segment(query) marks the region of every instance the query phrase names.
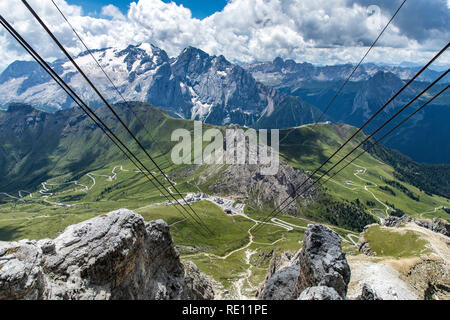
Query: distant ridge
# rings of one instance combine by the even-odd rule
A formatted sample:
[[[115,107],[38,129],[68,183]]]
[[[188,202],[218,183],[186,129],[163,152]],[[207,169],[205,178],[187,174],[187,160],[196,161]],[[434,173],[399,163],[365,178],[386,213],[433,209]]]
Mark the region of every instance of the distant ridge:
[[[260,83],[246,70],[227,61],[223,55],[211,56],[198,48],[190,47],[183,50],[178,57],[170,58],[165,51],[149,43],[142,43],[124,48],[109,48],[93,50],[93,54],[111,78],[127,101],[148,102],[182,118],[200,120],[204,122],[218,125],[235,124],[247,126],[261,126],[256,123],[266,123],[265,118],[275,119],[285,127],[313,122],[312,116],[318,112],[314,106],[307,104],[297,97],[293,98],[289,97],[289,104],[295,114],[298,123],[281,121],[288,96],[273,88]],[[51,112],[72,107],[73,103],[66,95],[40,68],[36,63],[24,61],[14,61],[0,76],[0,105],[4,108],[11,102],[24,102]],[[99,99],[65,59],[55,60],[51,65],[76,91],[83,92],[83,98],[93,107],[101,106]],[[78,55],[75,59],[111,102],[121,102],[121,100],[87,51]]]

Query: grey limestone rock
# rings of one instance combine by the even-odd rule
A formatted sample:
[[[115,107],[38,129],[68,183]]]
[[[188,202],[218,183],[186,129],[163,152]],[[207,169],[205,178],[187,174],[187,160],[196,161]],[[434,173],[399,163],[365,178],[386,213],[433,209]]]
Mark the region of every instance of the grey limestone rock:
[[[401,217],[391,216],[386,217],[383,222],[383,225],[389,227],[399,227],[403,225],[405,223],[412,221],[411,217],[410,216],[405,214]]]
[[[298,300],[343,300],[343,299],[336,291],[336,290],[331,287],[325,286],[313,286],[315,287],[310,287],[303,291],[298,298]]]
[[[362,287],[361,295],[356,298],[356,300],[384,300],[378,296],[378,295],[370,285],[366,283],[364,283]]]
[[[415,220],[415,223],[420,226],[426,228],[435,232],[440,233],[448,237],[450,237],[450,223],[444,220],[437,218],[432,219],[434,220],[426,219],[419,219]]]
[[[300,270],[300,266],[296,265],[285,267],[272,275],[266,282],[258,296],[259,299],[266,300],[290,300],[295,299],[295,287],[298,276]]]
[[[208,279],[191,263],[185,269],[173,244],[168,225],[162,219],[146,223],[141,216],[130,210],[120,209],[71,226],[53,240],[47,239],[36,241],[23,241],[0,244],[0,299],[212,299],[214,294]]]
[[[326,286],[334,288],[341,297],[345,297],[347,292],[347,287],[350,280],[350,268],[346,259],[345,254],[342,250],[339,235],[327,227],[319,224],[309,224],[306,231],[303,242],[303,247],[300,252],[299,256],[300,268],[300,272],[297,284],[296,292],[300,293],[308,287],[319,286]]]
[[[345,254],[342,250],[339,237],[336,233],[327,227],[319,224],[309,224],[303,238],[303,248],[295,255],[289,252],[275,257],[271,261],[266,278],[258,293],[258,298],[274,300],[283,299],[316,300],[339,300],[346,299],[347,287],[350,280],[350,269],[346,259]]]

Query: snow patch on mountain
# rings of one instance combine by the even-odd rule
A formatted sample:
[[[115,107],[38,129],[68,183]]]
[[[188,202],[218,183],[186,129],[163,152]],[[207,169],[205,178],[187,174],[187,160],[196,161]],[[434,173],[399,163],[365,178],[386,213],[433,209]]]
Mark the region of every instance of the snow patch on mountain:
[[[170,58],[165,51],[149,43],[142,43],[136,46],[131,45],[125,48],[108,48],[93,50],[92,54],[113,82],[114,87],[104,75],[102,70],[92,58],[89,52],[84,52],[74,58],[77,63],[107,100],[111,103],[123,102],[122,96],[128,101],[148,102],[171,113],[189,119],[194,119],[218,125],[232,123],[251,127],[263,115],[271,116],[286,98],[285,94],[260,83],[248,72],[240,66],[232,64],[222,56],[211,56],[199,49],[192,47],[185,48],[177,58]],[[6,107],[10,102],[24,102],[44,110],[53,111],[76,106],[67,96],[35,62],[14,62],[0,76],[0,106]],[[70,62],[62,58],[49,64],[61,76],[88,105],[97,107],[103,104],[100,98]],[[120,94],[115,91],[116,86]]]

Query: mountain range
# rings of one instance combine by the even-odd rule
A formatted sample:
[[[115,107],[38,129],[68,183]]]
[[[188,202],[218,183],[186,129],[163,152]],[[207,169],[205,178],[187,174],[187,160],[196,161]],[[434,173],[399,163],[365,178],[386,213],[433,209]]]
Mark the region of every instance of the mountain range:
[[[319,66],[277,58],[271,62],[260,62],[240,66],[229,62],[224,56],[212,56],[201,50],[193,47],[186,48],[176,57],[172,58],[163,50],[146,42],[135,46],[131,45],[124,49],[108,48],[92,51],[94,55],[127,101],[149,102],[176,117],[198,120],[215,125],[237,124],[248,127],[273,129],[289,128],[313,122],[318,119],[353,68],[351,64],[328,66]],[[418,71],[418,67],[404,67],[380,66],[373,64],[362,64],[329,109],[323,120],[349,124],[359,127]],[[445,120],[450,114],[450,95],[445,93],[389,137],[384,143],[391,148],[396,149],[417,161],[427,163],[450,163],[450,146],[446,141],[450,129]],[[73,107],[74,103],[67,96],[36,63],[27,61],[15,61],[0,74],[0,108],[6,109],[11,102],[26,103],[42,110],[52,112]],[[429,68],[379,115],[365,131],[369,134],[441,73]],[[50,64],[92,107],[98,107],[102,104],[98,97],[67,60],[59,59]],[[117,103],[123,101],[87,52],[82,52],[75,59],[109,101]],[[437,92],[450,78],[446,77],[429,94]],[[423,97],[413,108],[426,101]]]
[[[298,63],[291,59],[284,60],[278,56],[271,62],[257,62],[243,65],[243,68],[250,72],[258,81],[277,87],[287,87],[295,89],[301,87],[303,82],[308,81],[332,81],[345,80],[354,68],[354,64],[348,64],[319,66],[306,62]],[[403,80],[409,80],[421,67],[391,66],[379,65],[370,63],[360,65],[351,78],[352,81],[358,81],[367,80],[380,71],[392,73]],[[432,81],[441,73],[431,69],[427,69],[423,74],[418,77],[419,81]],[[446,82],[450,82],[449,78]]]
[[[319,112],[315,107],[304,102],[298,97],[291,97],[269,86],[264,85],[254,79],[252,75],[241,67],[231,63],[222,56],[211,56],[197,48],[189,47],[182,51],[178,57],[170,59],[165,51],[147,43],[135,46],[131,45],[124,49],[109,48],[93,51],[94,55],[127,101],[139,101],[151,103],[181,118],[200,120],[207,123],[225,125],[230,123],[257,127],[268,118],[277,121],[278,117],[283,117],[287,106],[296,120],[302,123],[311,122]],[[0,105],[4,108],[11,102],[24,102],[47,111],[53,111],[70,108],[75,105],[35,62],[17,61],[6,68],[0,76]],[[50,66],[92,106],[100,106],[100,100],[67,60],[55,60]],[[91,79],[111,102],[122,102],[121,98],[107,80],[87,51],[77,56],[75,60],[88,74]],[[287,125],[296,125],[291,120]]]
[[[320,67],[305,63],[297,63],[292,60],[284,60],[277,58],[272,62],[258,63],[242,66],[247,70],[259,81],[277,88],[287,94],[297,96],[322,110],[327,110],[327,115],[333,122],[346,123],[360,127],[382,106],[416,73],[419,68],[377,66],[372,64],[365,64],[361,65],[328,109],[329,102],[333,99],[345,80],[353,69],[352,65],[341,65]],[[431,103],[382,142],[387,146],[400,151],[416,161],[427,163],[450,163],[450,146],[447,142],[450,132],[448,121],[450,114],[450,94],[447,90],[437,99]],[[409,86],[376,117],[365,129],[366,133],[371,133],[439,76],[441,72],[428,69]],[[445,87],[450,81],[450,77],[446,76],[437,84],[401,114],[375,137],[379,137],[424,103],[433,95]]]

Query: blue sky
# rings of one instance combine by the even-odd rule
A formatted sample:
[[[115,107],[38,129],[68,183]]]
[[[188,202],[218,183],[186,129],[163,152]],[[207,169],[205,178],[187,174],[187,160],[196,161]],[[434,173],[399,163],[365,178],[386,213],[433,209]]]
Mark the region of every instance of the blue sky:
[[[225,6],[228,0],[174,0],[174,2],[185,7],[190,9],[194,18],[202,19],[214,13],[214,12],[221,11]],[[101,12],[101,8],[109,4],[112,4],[119,8],[122,12],[122,13],[126,15],[129,5],[129,4],[134,1],[126,0],[69,0],[67,2],[70,4],[82,6],[85,14],[93,15],[97,15]],[[167,3],[172,2],[171,0],[162,0]]]

